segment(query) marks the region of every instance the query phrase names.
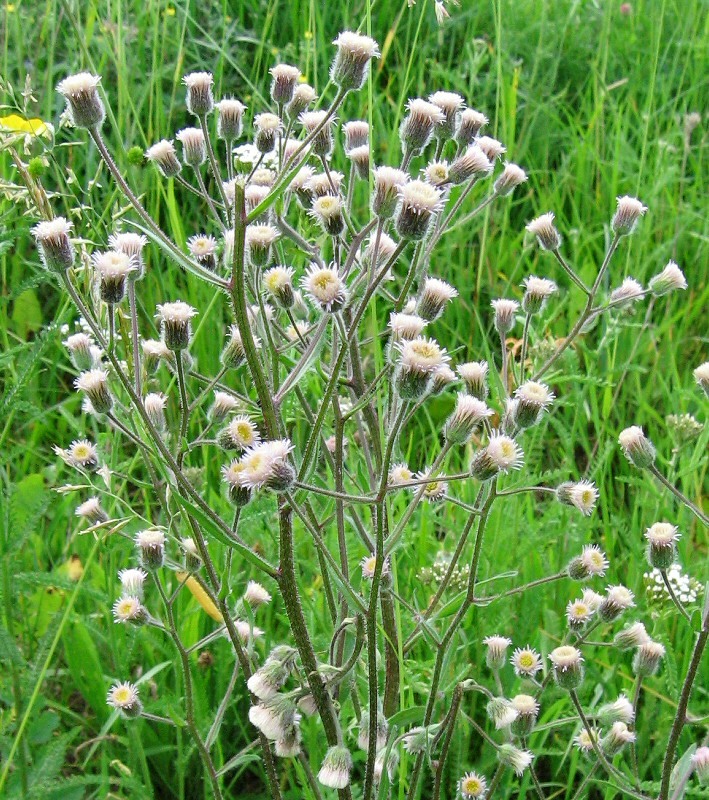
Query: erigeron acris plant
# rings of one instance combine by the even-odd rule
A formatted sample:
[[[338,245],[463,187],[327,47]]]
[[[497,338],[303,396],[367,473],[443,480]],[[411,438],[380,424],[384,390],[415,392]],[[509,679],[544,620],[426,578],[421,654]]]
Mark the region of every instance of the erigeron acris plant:
[[[43,263],[74,303],[87,328],[66,340],[86,412],[137,448],[157,502],[146,520],[135,510],[137,563],[125,563],[114,608],[116,623],[153,626],[173,640],[184,681],[184,717],[214,797],[221,798],[221,764],[215,763],[214,742],[237,681],[231,682],[207,732],[195,720],[191,656],[215,636],[187,648],[177,628],[174,600],[181,591],[193,591],[230,643],[252,701],[248,717],[260,744],[270,796],[281,798],[280,759],[301,758],[314,782],[337,790],[341,798],[385,796],[392,784],[414,796],[441,798],[452,740],[469,692],[484,695],[489,726],[469,719],[499,763],[492,775],[472,763],[455,788],[463,798],[493,797],[505,772],[530,773],[536,795],[546,797],[535,768],[533,737],[538,716],[553,685],[569,694],[575,743],[588,757],[583,787],[595,777],[640,800],[651,797],[639,781],[634,748],[638,696],[661,667],[665,649],[638,620],[618,631],[617,622],[636,606],[632,591],[618,584],[597,592],[584,583],[603,579],[609,564],[599,545],[590,543],[561,572],[493,594],[479,584],[486,529],[492,508],[523,492],[547,493],[586,516],[592,514],[599,494],[593,483],[573,477],[557,486],[525,485],[525,433],[554,411],[556,398],[549,385],[561,356],[599,315],[687,286],[683,274],[672,261],[644,287],[628,276],[606,297],[602,291],[613,255],[647,211],[638,199],[622,196],[610,223],[610,245],[590,287],[567,261],[553,212],[527,224],[556,272],[586,299],[569,334],[540,362],[528,357],[545,309],[563,292],[550,277],[528,276],[520,299],[496,298],[489,313],[499,340],[499,364],[474,359],[453,364],[448,351],[427,330],[459,295],[435,254],[454,217],[472,199],[470,218],[509,195],[527,179],[521,166],[499,163],[506,148],[483,132],[488,120],[456,94],[443,91],[410,101],[400,131],[402,151],[398,165],[377,164],[377,137],[364,120],[337,121],[347,94],[361,89],[379,47],[367,37],[347,31],[338,37],[331,75],[335,97],[321,104],[296,67],[280,64],[272,68],[271,108],[255,110],[249,129],[245,105],[229,97],[215,103],[211,73],[186,75],[187,109],[197,122],[174,135],[149,147],[147,157],[166,179],[201,198],[205,217],[193,227],[186,252],[152,219],[115,162],[101,134],[106,115],[98,77],[85,72],[60,82],[74,126],[86,130],[133,213],[101,250],[78,258],[71,221],[47,215],[33,230]],[[544,660],[541,643],[513,642],[510,631],[481,630],[486,664],[448,690],[444,681],[460,630],[472,610],[553,581],[577,581],[585,587],[565,610],[568,633]],[[194,320],[202,311],[180,297],[165,298],[155,309],[161,339],[145,338],[137,301],[141,280],[152,280],[145,253],[151,248],[218,291],[231,318],[217,375],[201,376],[190,358]],[[436,574],[436,590],[425,609],[395,591],[397,559],[422,502],[460,505],[468,514],[451,555]],[[658,782],[660,800],[669,800],[677,746],[709,631],[706,611],[692,615],[673,593],[666,573],[676,561],[677,528],[659,520],[646,533],[649,565],[658,570],[679,613],[697,632]],[[592,634],[613,638],[613,648],[633,651],[634,697],[608,697],[597,711],[580,700]],[[401,459],[400,434],[432,396],[457,393],[437,450],[417,474]],[[316,651],[295,559],[295,530],[316,549],[328,607],[331,645],[327,652]],[[419,720],[405,731],[393,727],[413,647],[429,646],[435,660]],[[665,486],[706,525],[707,517],[656,468],[654,447],[640,426],[620,432],[619,444],[630,461]],[[291,626],[289,638],[265,653],[259,645],[258,610],[277,596]],[[279,548],[255,547],[244,510],[260,499],[275,515]],[[145,717],[162,725],[133,685],[121,675],[106,699],[127,718]],[[205,450],[221,464],[224,497],[218,503],[193,481],[194,454]],[[67,464],[87,475],[105,468],[95,443],[81,439],[57,451]],[[97,534],[114,526],[97,485],[96,494],[82,499],[76,512]],[[324,735],[321,749],[304,753],[300,730],[305,713],[315,715]],[[389,310],[387,330],[362,331],[375,301]],[[440,615],[446,591],[461,586],[454,615]],[[81,268],[92,271],[96,291],[85,295],[76,279]],[[476,487],[473,505],[455,496],[461,483]],[[522,325],[520,356],[509,348],[508,335]],[[503,672],[509,663],[522,684],[517,695]],[[705,392],[709,381],[706,363],[694,373]],[[702,747],[695,754],[697,773],[707,773]],[[360,186],[370,187],[367,207],[357,205]],[[329,527],[337,533],[335,553],[324,542]],[[412,755],[408,772],[398,767],[403,750]],[[118,336],[116,320],[127,320],[129,336]],[[344,161],[334,146],[338,132],[344,137]],[[383,340],[384,357],[371,359]]]

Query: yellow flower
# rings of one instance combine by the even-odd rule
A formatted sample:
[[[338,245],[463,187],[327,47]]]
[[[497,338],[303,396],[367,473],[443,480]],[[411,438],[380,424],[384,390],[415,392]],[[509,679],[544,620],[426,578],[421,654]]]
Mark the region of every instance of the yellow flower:
[[[14,133],[27,133],[38,137],[47,135],[51,132],[47,124],[38,118],[26,119],[17,114],[0,117],[0,129]]]

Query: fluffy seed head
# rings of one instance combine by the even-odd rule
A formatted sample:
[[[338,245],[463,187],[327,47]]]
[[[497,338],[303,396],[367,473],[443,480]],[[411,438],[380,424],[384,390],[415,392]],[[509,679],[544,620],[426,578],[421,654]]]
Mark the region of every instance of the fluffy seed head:
[[[67,102],[67,109],[70,119],[76,127],[91,129],[100,127],[105,119],[105,109],[99,94],[98,89],[101,78],[86,72],[82,72],[67,77],[58,84],[57,91],[64,96]]]
[[[69,237],[73,227],[72,223],[63,217],[57,217],[50,221],[43,221],[34,226],[31,231],[36,241],[42,262],[46,269],[61,275],[73,265],[75,256],[74,248]]]
[[[148,160],[154,163],[164,178],[173,178],[179,174],[181,170],[181,165],[178,159],[175,147],[172,141],[164,139],[153,145],[146,151],[145,155]]]
[[[639,468],[646,468],[650,466],[654,463],[656,455],[656,450],[652,443],[645,435],[642,428],[638,426],[632,426],[623,430],[619,435],[618,441],[624,454],[629,461]]]
[[[510,701],[503,697],[495,697],[486,705],[487,716],[493,723],[498,730],[505,728],[512,724],[518,718],[518,713]]]
[[[560,248],[562,241],[561,235],[553,223],[554,215],[551,211],[531,221],[526,227],[526,230],[535,235],[541,248],[545,250],[556,250]]]
[[[685,290],[688,286],[684,275],[682,271],[674,261],[669,261],[662,271],[650,280],[648,286],[650,292],[656,296],[661,296],[675,290]]]
[[[530,766],[534,757],[532,752],[526,750],[522,750],[509,743],[503,743],[497,750],[497,756],[500,763],[513,769],[517,776],[521,776],[526,768]]]
[[[611,229],[616,236],[630,235],[633,232],[639,219],[648,210],[638,199],[628,196],[622,196],[617,198],[617,209],[611,221]]]
[[[193,72],[184,76],[183,82],[187,88],[186,97],[186,105],[189,112],[196,116],[205,116],[213,111],[214,101],[212,93],[213,77],[211,73],[205,72]]]
[[[337,745],[329,748],[323,761],[317,777],[321,784],[330,788],[342,789],[349,785],[350,779],[350,773],[352,769],[352,758],[348,749],[343,746]]]

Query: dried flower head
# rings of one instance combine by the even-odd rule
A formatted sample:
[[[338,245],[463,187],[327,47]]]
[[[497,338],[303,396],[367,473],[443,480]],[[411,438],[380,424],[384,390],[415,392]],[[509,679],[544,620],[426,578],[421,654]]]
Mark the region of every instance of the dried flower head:
[[[205,162],[207,155],[205,135],[201,129],[192,127],[188,127],[177,132],[176,136],[177,140],[181,142],[183,150],[183,162],[187,165],[195,169]]]
[[[675,290],[685,290],[688,286],[684,275],[682,271],[674,261],[669,261],[662,271],[649,280],[648,288],[651,293],[656,296],[661,296]]]
[[[52,272],[62,274],[73,266],[75,255],[74,247],[69,237],[73,227],[72,223],[63,217],[57,217],[50,221],[43,221],[34,226],[31,231],[36,241],[42,262],[45,268]]]
[[[399,202],[395,220],[396,230],[402,239],[419,240],[424,238],[428,232],[432,218],[442,208],[441,193],[438,189],[423,181],[415,180],[406,183],[399,187]]]
[[[344,31],[332,42],[337,48],[337,52],[331,67],[330,76],[333,82],[343,91],[357,91],[363,86],[367,77],[369,65],[372,59],[379,57],[379,49],[376,41],[370,37],[351,31]]]
[[[551,211],[533,220],[526,226],[526,230],[535,235],[539,244],[542,249],[553,251],[560,248],[562,241],[561,235],[553,223],[554,215]]]
[[[176,150],[172,141],[164,139],[153,145],[146,151],[145,155],[148,160],[154,163],[164,178],[173,178],[179,174],[181,170],[181,165],[178,159]]]
[[[624,454],[629,461],[639,468],[646,468],[650,466],[654,463],[656,456],[656,451],[654,445],[645,435],[642,428],[638,426],[632,426],[625,429],[619,434],[618,440]]]
[[[554,678],[558,685],[562,688],[569,690],[574,690],[582,683],[584,675],[583,662],[583,657],[580,651],[572,646],[564,645],[553,650],[549,657],[552,663]]]
[[[243,117],[246,107],[238,100],[231,98],[225,98],[216,104],[217,116],[217,137],[230,143],[241,137],[243,128]]]
[[[501,197],[510,195],[514,190],[528,179],[525,171],[516,164],[507,162],[502,172],[495,181],[494,186],[494,190],[497,195]]]
[[[634,597],[631,591],[621,585],[608,587],[606,591],[606,595],[598,609],[598,613],[601,619],[605,622],[609,622],[615,619],[626,610],[634,605]]]
[[[186,97],[186,105],[189,113],[199,117],[203,117],[210,113],[214,107],[214,101],[212,92],[213,80],[212,74],[207,72],[193,72],[184,76],[183,82],[187,88]]]
[[[638,221],[647,210],[638,199],[628,196],[617,197],[617,209],[611,221],[611,229],[616,236],[629,235],[634,231]]]
[[[278,104],[288,104],[292,99],[295,88],[301,76],[300,69],[294,66],[285,64],[278,64],[270,69],[270,73],[272,77],[271,92],[271,96],[274,102]]]
[[[491,173],[493,169],[493,164],[484,151],[476,143],[469,146],[464,152],[457,156],[450,165],[449,174],[449,179],[452,184],[457,185],[464,183],[472,178],[478,178],[483,177]]]
[[[405,152],[414,154],[423,150],[430,141],[437,125],[442,125],[445,120],[445,116],[439,107],[423,99],[418,98],[410,100],[407,105],[408,114],[403,120],[400,131],[400,136]]]
[[[161,325],[163,340],[167,348],[172,351],[179,351],[185,349],[189,346],[191,335],[191,320],[198,312],[192,307],[181,301],[162,304],[157,306],[157,312]]]
[[[483,643],[486,647],[486,662],[489,669],[494,670],[499,670],[503,668],[505,664],[507,651],[512,642],[509,638],[496,635],[492,635],[483,639]]]
[[[105,118],[105,109],[99,94],[98,87],[102,77],[83,72],[66,77],[57,86],[57,91],[64,96],[67,102],[67,110],[72,123],[77,127],[89,129],[100,128]]]

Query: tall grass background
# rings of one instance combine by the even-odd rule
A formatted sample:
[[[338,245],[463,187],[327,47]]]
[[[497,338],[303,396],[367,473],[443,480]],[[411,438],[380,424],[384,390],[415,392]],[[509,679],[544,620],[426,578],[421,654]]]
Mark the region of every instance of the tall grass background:
[[[207,69],[215,74],[216,94],[234,94],[256,112],[264,104],[268,68],[278,61],[297,64],[319,92],[325,90],[333,37],[342,29],[368,26],[383,50],[369,89],[349,98],[341,116],[371,118],[375,162],[393,164],[399,159],[398,126],[406,99],[444,89],[458,92],[492,119],[490,129],[530,178],[511,202],[495,204],[483,217],[454,226],[434,255],[431,272],[453,283],[462,294],[432,331],[460,360],[488,358],[494,350],[489,300],[518,293],[521,280],[531,273],[569,283],[523,233],[527,220],[552,209],[565,236],[565,253],[585,281],[594,275],[604,251],[616,195],[638,195],[650,209],[638,231],[617,254],[609,278],[614,287],[628,274],[644,282],[674,257],[686,273],[690,287],[618,320],[603,320],[569,355],[553,388],[561,400],[550,420],[528,435],[525,449],[536,480],[550,482],[584,476],[597,482],[602,499],[589,521],[544,498],[524,494],[491,518],[482,578],[517,569],[525,582],[561,569],[585,542],[599,542],[611,560],[610,582],[630,586],[651,634],[669,647],[661,677],[646,683],[637,727],[641,776],[657,775],[692,637],[679,618],[645,599],[643,530],[661,518],[677,523],[683,535],[678,548],[684,568],[702,583],[708,578],[706,532],[672,497],[634,471],[618,454],[617,433],[628,424],[642,424],[660,451],[663,470],[695,501],[706,487],[708,429],[695,442],[676,448],[665,423],[666,414],[692,413],[704,423],[707,411],[690,371],[707,358],[707,100],[709,96],[709,16],[703,0],[653,0],[630,4],[580,0],[464,0],[440,28],[431,2],[318,3],[314,0],[187,3],[34,0],[3,4],[0,20],[2,77],[20,94],[28,74],[37,102],[32,113],[57,124],[62,105],[53,87],[67,73],[84,69],[100,73],[114,116],[105,130],[119,162],[154,214],[181,243],[200,229],[201,208],[144,166],[130,166],[126,154],[188,125],[180,80],[191,69]],[[110,680],[143,671],[142,685],[154,713],[179,716],[180,679],[168,643],[154,630],[120,630],[110,619],[119,568],[127,565],[132,549],[125,540],[76,536],[75,496],[55,491],[72,478],[51,450],[85,434],[97,438],[119,484],[139,457],[81,414],[60,326],[74,322],[73,309],[48,280],[28,239],[32,218],[3,191],[0,195],[0,441],[2,489],[0,679],[0,794],[20,797],[23,771],[30,797],[201,797],[205,792],[187,736],[179,728],[118,721],[104,703]],[[103,245],[125,205],[82,133],[63,129],[49,152],[48,185],[58,213],[85,206],[81,232],[97,246]],[[482,637],[498,632],[548,653],[564,633],[559,614],[577,589],[563,580],[473,614],[460,637],[457,678],[479,659]],[[147,324],[157,302],[180,297],[202,308],[192,353],[205,374],[216,369],[225,317],[221,302],[154,251],[148,258],[153,279],[141,283],[140,301]],[[425,507],[397,560],[397,588],[424,608],[429,591],[418,577],[441,551],[452,551],[464,511]],[[235,758],[223,780],[228,797],[265,796],[242,687],[225,719],[219,763]],[[549,797],[571,797],[579,766],[568,728],[538,733],[532,741]],[[584,690],[586,702],[633,687],[629,659],[598,647]],[[226,643],[216,643],[196,682],[198,711],[205,726],[233,670]],[[422,469],[452,401],[436,399],[406,432],[411,468]],[[464,722],[454,742],[446,797],[466,767],[490,768],[493,756]],[[325,604],[310,544],[301,541],[298,552],[307,613],[321,651],[329,641],[316,633]],[[402,726],[415,721],[432,665],[422,648],[420,660],[408,661],[402,685]],[[214,626],[188,594],[179,603],[181,634],[189,643]],[[570,301],[551,313],[545,335],[564,336],[583,300],[569,291]],[[288,626],[277,598],[258,625],[267,630],[265,648],[282,640]],[[282,769],[286,797],[311,797],[298,761]],[[269,550],[275,538],[268,516],[253,514],[249,539]],[[707,667],[693,696],[692,711],[708,713]],[[539,724],[568,712],[563,695],[543,710]],[[508,779],[499,796],[528,796],[530,784]],[[696,110],[705,117],[687,140],[683,117]],[[707,735],[706,725],[686,729],[683,748]],[[319,748],[316,729],[304,726],[304,745]],[[131,502],[150,509],[150,493],[136,490]],[[1,175],[13,181],[10,159],[0,152]],[[206,464],[206,479],[216,486],[218,465]],[[242,587],[250,575],[245,564],[236,576]]]

